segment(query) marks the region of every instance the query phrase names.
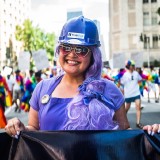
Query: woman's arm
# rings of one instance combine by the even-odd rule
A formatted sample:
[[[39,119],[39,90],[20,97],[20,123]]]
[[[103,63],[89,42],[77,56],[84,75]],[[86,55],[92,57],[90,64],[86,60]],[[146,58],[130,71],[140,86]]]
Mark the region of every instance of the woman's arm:
[[[26,130],[30,131],[39,130],[38,112],[31,107],[30,108],[29,115],[28,126],[26,126],[17,118],[13,118],[9,120],[8,121],[7,125],[5,127],[6,132],[11,136],[16,137],[18,134],[19,136],[20,131]]]
[[[130,128],[130,125],[128,121],[125,109],[125,105],[124,104],[115,112],[114,119],[118,124],[121,130],[122,129],[123,131],[123,129],[127,129]]]
[[[30,108],[28,120],[28,126],[25,127],[27,131],[28,130],[39,130],[39,123],[38,116],[38,112],[31,107]]]

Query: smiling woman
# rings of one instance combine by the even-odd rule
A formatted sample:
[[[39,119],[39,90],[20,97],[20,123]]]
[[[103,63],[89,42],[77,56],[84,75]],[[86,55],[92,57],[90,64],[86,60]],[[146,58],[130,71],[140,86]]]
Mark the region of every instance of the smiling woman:
[[[28,126],[25,126],[19,119],[15,118],[9,120],[7,126],[5,127],[6,131],[9,135],[17,136],[21,130],[106,130],[129,129],[129,123],[126,116],[124,105],[124,98],[121,92],[114,83],[108,80],[101,78],[102,64],[101,52],[99,48],[100,46],[99,36],[97,28],[95,24],[92,20],[79,16],[81,17],[76,17],[66,22],[62,29],[59,39],[59,43],[56,50],[58,54],[60,64],[65,72],[63,75],[39,82],[32,95],[30,102],[31,108],[30,107]],[[160,126],[156,125],[145,128],[151,131],[157,132]]]

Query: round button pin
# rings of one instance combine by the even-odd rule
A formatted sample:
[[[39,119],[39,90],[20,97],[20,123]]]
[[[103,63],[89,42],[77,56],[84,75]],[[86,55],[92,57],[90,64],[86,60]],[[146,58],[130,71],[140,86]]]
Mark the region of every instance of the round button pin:
[[[49,94],[48,96],[47,94],[43,96],[41,100],[41,103],[44,104],[48,102],[49,100]]]

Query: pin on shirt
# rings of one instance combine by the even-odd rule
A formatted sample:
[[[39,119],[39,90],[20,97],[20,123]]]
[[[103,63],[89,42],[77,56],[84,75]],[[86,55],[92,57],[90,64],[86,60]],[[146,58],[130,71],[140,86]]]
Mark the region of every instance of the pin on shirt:
[[[43,96],[41,100],[41,103],[44,104],[48,103],[49,99],[50,99],[49,94],[48,96],[47,94]]]

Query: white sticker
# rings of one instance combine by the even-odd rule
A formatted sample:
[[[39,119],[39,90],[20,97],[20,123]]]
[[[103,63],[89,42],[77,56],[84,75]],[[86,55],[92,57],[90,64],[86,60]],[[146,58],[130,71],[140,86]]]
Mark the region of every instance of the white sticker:
[[[75,38],[84,39],[84,34],[80,33],[70,32],[69,31],[67,37],[70,38]]]
[[[67,41],[68,43],[73,44],[81,44],[83,43],[79,40],[75,39],[71,39]]]

